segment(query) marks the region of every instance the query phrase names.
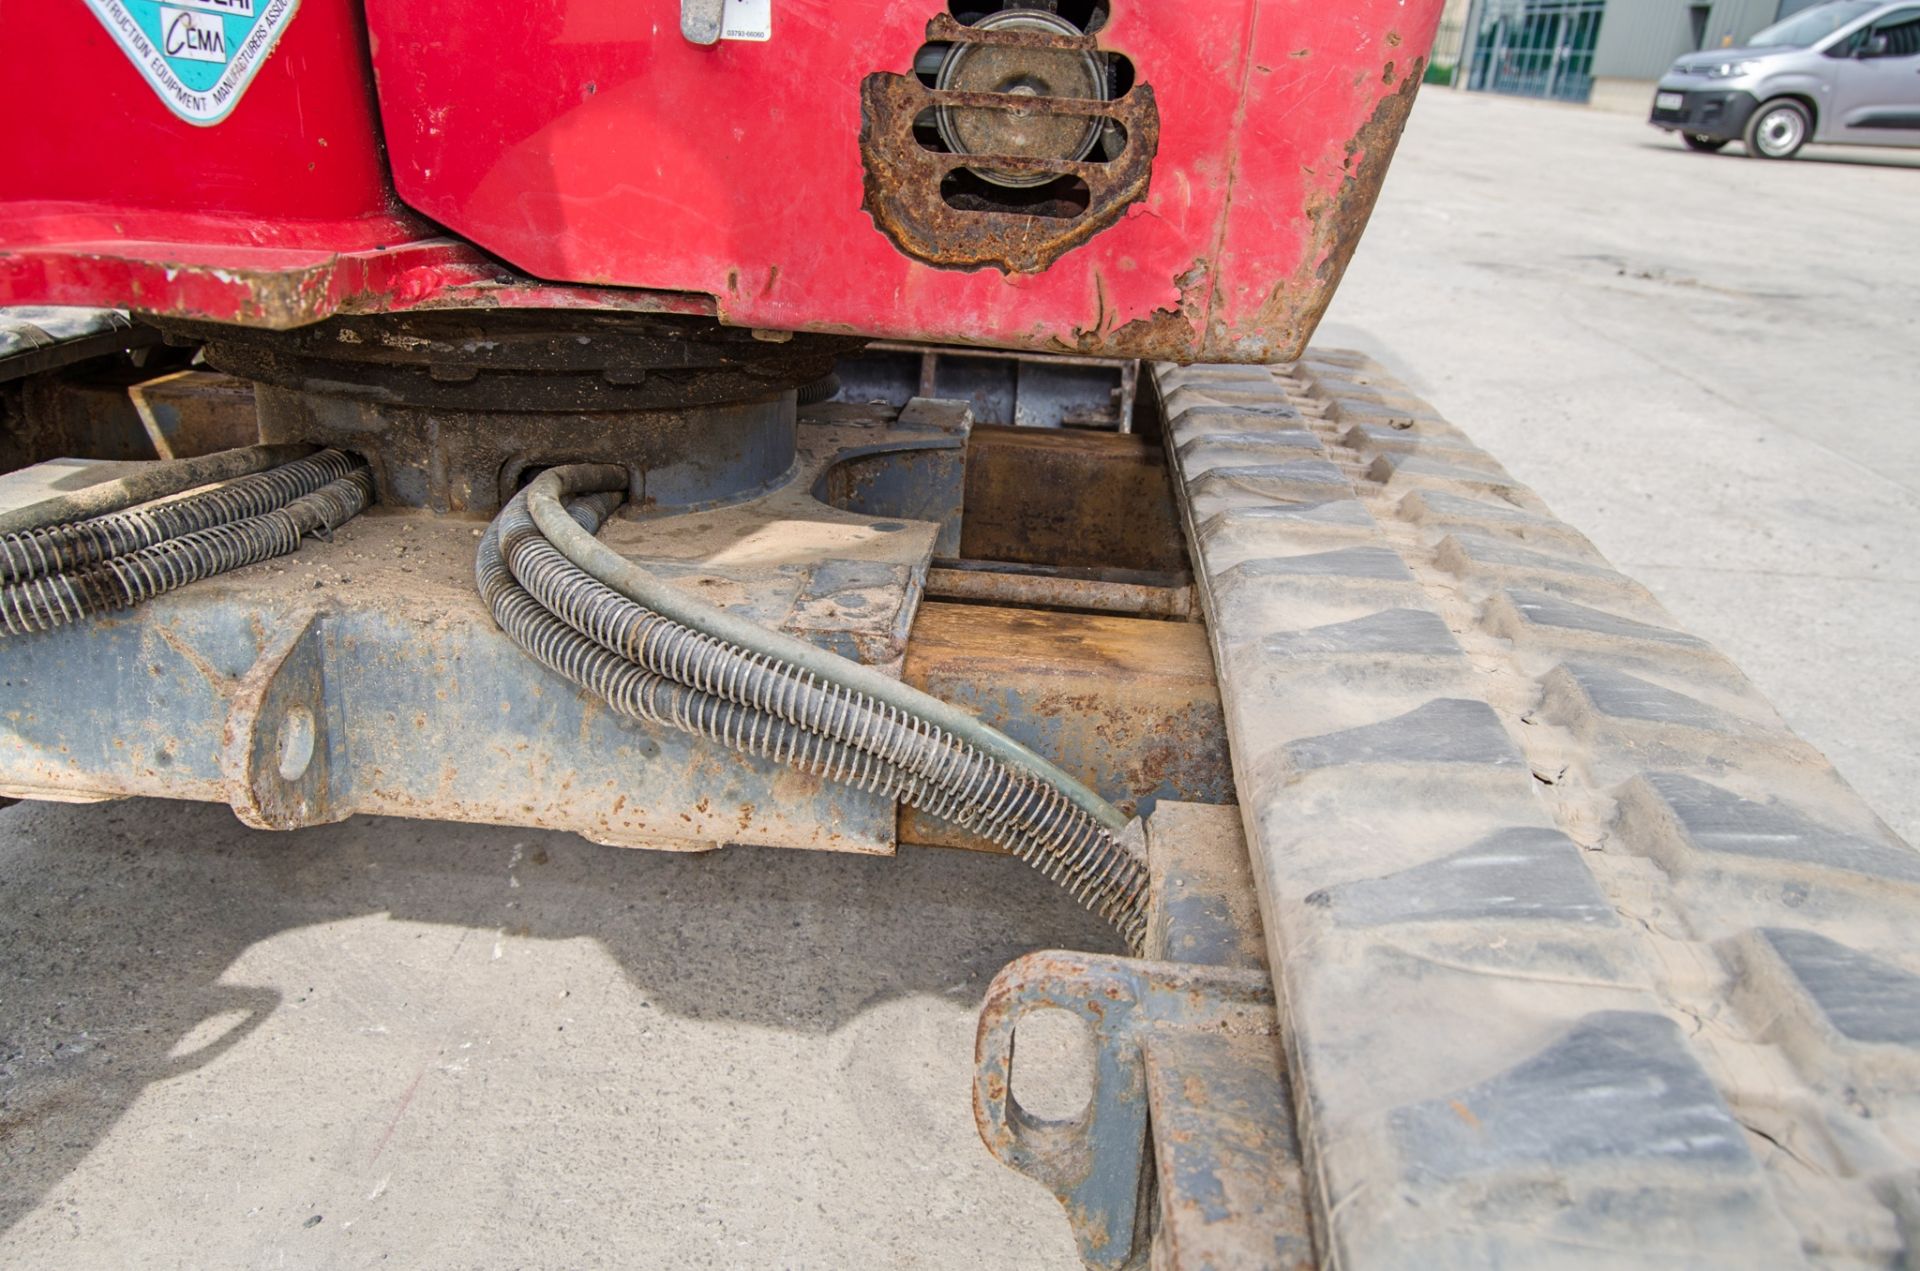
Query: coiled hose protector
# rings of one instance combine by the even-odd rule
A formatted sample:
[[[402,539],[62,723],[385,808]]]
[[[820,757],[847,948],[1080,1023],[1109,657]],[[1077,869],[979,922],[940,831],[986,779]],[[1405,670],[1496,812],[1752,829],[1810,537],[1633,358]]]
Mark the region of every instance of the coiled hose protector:
[[[99,561],[127,554],[174,537],[266,513],[352,473],[357,463],[341,452],[331,450],[260,473],[248,475],[220,486],[176,499],[86,519],[0,535],[0,583],[71,571]]]
[[[367,507],[373,496],[372,476],[364,465],[334,451],[324,453],[269,474],[229,496],[230,487],[159,508],[30,531],[28,540],[14,535],[4,549],[13,580],[0,585],[0,635],[19,635],[49,630],[93,614],[125,608],[198,580],[292,552],[307,534],[330,531]],[[48,568],[61,560],[83,564],[67,571]],[[152,538],[168,529],[176,531],[166,538]]]
[[[484,536],[476,565],[477,583],[504,632],[538,661],[606,700],[623,714],[679,728],[900,800],[998,841],[1108,919],[1137,950],[1144,934],[1146,871],[1135,849],[1041,773],[1057,771],[1034,755],[1031,766],[1012,764],[921,716],[766,653],[752,651],[667,617],[592,576],[552,543],[531,510],[544,495],[568,526],[589,541],[619,496],[597,492],[562,506],[559,497],[597,483],[625,487],[624,472],[583,466],[546,473],[512,501]],[[973,732],[983,731],[1025,754],[1024,748],[967,716]],[[1080,793],[1119,819],[1119,814],[1082,788]]]
[[[1127,828],[1127,819],[1111,804],[1036,753],[958,708],[862,664],[852,662],[791,635],[769,629],[696,599],[610,550],[568,514],[563,499],[573,495],[626,489],[627,476],[619,466],[582,464],[548,470],[526,488],[526,507],[539,530],[572,564],[618,594],[681,625],[779,663],[805,670],[827,683],[838,685],[940,727],[1056,790],[1099,823],[1116,832]]]
[[[264,471],[313,454],[317,447],[306,444],[263,444],[217,452],[213,454],[146,465],[129,475],[88,486],[0,515],[0,534],[9,534],[104,515],[218,482],[227,481]]]

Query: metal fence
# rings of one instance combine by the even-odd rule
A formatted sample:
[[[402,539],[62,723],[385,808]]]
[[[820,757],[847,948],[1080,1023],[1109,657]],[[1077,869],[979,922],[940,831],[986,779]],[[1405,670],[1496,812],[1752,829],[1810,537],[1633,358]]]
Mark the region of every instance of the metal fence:
[[[1607,0],[1479,0],[1468,23],[1468,39],[1471,45],[1466,86],[1470,89],[1585,103],[1591,92],[1593,57]]]

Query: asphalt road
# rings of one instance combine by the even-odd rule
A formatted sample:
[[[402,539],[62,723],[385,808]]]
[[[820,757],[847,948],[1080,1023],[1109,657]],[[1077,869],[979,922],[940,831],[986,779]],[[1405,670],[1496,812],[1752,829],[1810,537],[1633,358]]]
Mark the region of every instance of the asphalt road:
[[[1011,860],[921,850],[882,860],[745,850],[679,858],[593,847],[568,836],[369,819],[285,836],[247,832],[223,808],[140,803],[83,807],[21,805],[0,818],[0,1264],[39,1267],[433,1266],[1070,1267],[1078,1264],[1054,1201],[987,1157],[967,1108],[973,1015],[987,978],[1027,948],[1113,946],[1098,924]],[[1920,158],[1832,153],[1785,165],[1691,155],[1628,118],[1436,91],[1421,100],[1374,225],[1320,341],[1369,349],[1422,390],[1699,631],[1732,652],[1796,724],[1910,837],[1920,823],[1912,779],[1920,612],[1920,434],[1913,404],[1920,255],[1912,250]]]

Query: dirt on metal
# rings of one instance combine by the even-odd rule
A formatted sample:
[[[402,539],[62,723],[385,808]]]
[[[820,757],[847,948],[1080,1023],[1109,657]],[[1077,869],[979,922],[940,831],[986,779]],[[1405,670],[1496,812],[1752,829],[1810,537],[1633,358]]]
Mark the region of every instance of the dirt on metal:
[[[976,425],[969,436],[966,470],[966,515],[962,524],[961,555],[966,558],[1052,566],[1116,568],[1160,572],[1184,571],[1188,564],[1161,446],[1140,435]]]
[[[1068,773],[1089,783],[1129,813],[1158,798],[1217,805],[1232,801],[1233,784],[1214,672],[1204,630],[1199,624],[930,602],[922,603],[908,642],[902,679],[966,709],[1025,743],[1039,748]],[[900,839],[918,844],[997,850],[991,843],[907,808],[901,811]]]
[[[1044,609],[1080,610],[1161,619],[1186,619],[1194,613],[1193,594],[1190,586],[1171,587],[1079,577],[936,567],[928,571],[927,596]]]

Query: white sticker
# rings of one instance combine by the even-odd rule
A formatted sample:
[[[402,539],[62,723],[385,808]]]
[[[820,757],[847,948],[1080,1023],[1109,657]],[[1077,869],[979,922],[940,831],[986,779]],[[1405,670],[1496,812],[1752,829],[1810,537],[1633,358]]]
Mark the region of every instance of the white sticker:
[[[297,9],[297,0],[145,0],[86,0],[87,4],[163,102],[179,117],[195,125],[213,125],[227,116],[266,60]]]
[[[197,9],[207,12],[250,19],[256,16],[255,0],[174,0],[175,5]]]
[[[162,37],[162,49],[167,57],[225,65],[228,60],[225,38],[224,24],[220,18],[196,11],[160,6],[158,10]]]
[[[771,0],[725,0],[721,36],[722,40],[767,41],[771,37]]]

